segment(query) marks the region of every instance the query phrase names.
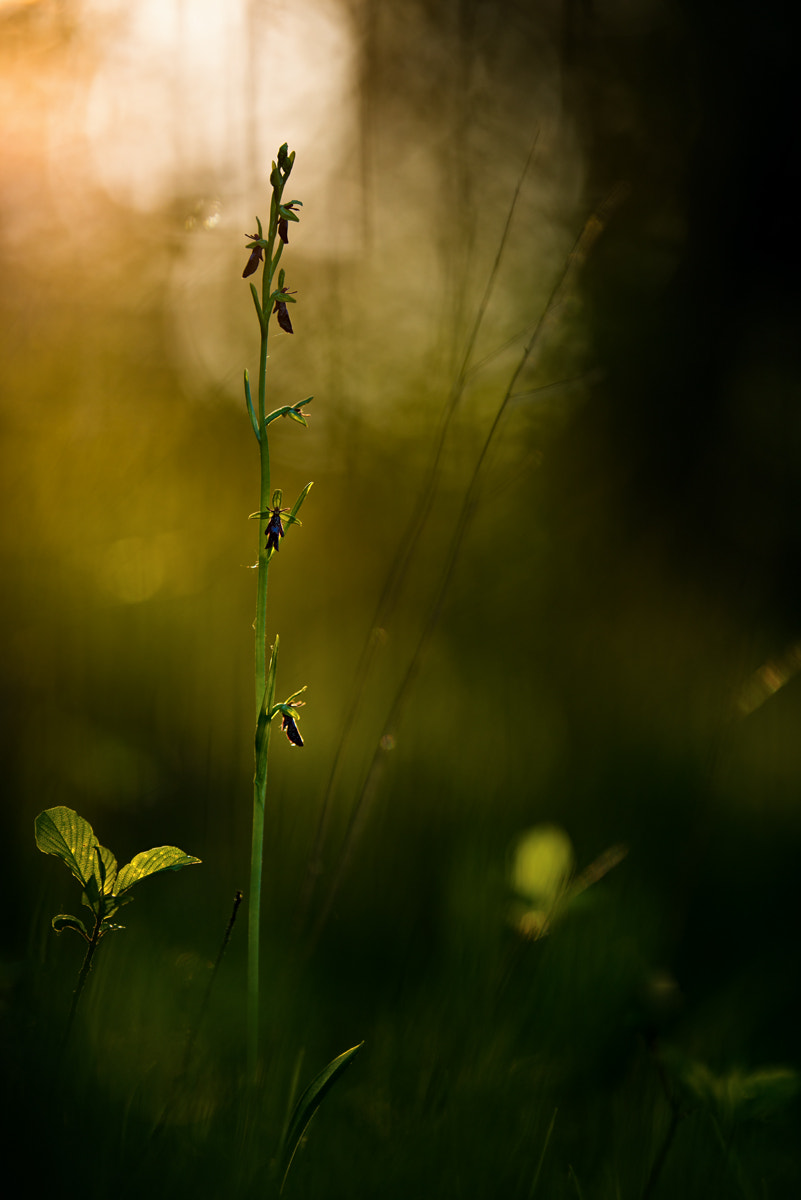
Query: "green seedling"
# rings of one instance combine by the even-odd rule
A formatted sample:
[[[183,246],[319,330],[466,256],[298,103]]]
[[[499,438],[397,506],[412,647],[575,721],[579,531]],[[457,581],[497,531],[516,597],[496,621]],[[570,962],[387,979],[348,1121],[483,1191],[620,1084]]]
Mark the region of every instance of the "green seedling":
[[[52,927],[58,933],[72,929],[88,944],[75,989],[68,1025],[69,1030],[99,942],[107,933],[125,928],[113,919],[121,908],[133,899],[132,890],[135,885],[149,876],[199,863],[199,859],[174,846],[160,846],[139,853],[120,869],[114,854],[99,842],[90,824],[72,809],[58,805],[40,813],[35,820],[35,838],[38,849],[45,854],[51,854],[62,860],[82,887],[82,903],[91,911],[92,919],[88,923],[72,914],[60,913],[52,918]]]

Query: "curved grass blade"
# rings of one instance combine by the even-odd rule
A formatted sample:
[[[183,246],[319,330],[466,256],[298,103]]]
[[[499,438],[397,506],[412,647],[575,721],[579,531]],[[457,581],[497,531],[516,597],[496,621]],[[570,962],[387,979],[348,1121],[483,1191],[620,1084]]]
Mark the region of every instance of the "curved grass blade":
[[[310,490],[313,485],[313,481],[309,481],[304,487],[298,498],[290,511],[290,522],[295,521],[299,524],[301,523],[297,519],[297,515]]]
[[[334,1059],[318,1074],[301,1095],[295,1106],[282,1142],[280,1157],[282,1172],[281,1193],[295,1154],[302,1137],[317,1109],[328,1092],[353,1059],[365,1042],[361,1042]]]
[[[271,719],[276,714],[272,711],[276,683],[277,663],[279,644],[279,637],[276,633],[275,641],[272,647],[265,688],[257,723],[255,740],[256,781],[259,788],[263,788],[266,779],[267,767],[267,754],[269,747],[269,734]]]
[[[551,1138],[558,1110],[558,1108],[555,1108],[545,1138],[536,1170],[528,1194],[528,1200],[533,1200],[537,1187],[545,1158],[546,1154]]]
[[[258,421],[252,403],[249,381],[249,374],[246,368],[244,371],[244,385],[246,402],[249,415],[254,433],[259,442],[261,439]]]

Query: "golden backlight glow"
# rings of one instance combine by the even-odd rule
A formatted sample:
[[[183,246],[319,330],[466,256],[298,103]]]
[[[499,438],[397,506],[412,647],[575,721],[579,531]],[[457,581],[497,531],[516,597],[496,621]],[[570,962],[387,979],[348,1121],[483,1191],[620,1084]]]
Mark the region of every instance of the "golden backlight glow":
[[[331,172],[352,112],[352,45],[342,8],[325,0],[299,6],[281,2],[263,6],[243,0],[195,0],[191,5],[175,0],[139,0],[136,4],[92,1],[83,6],[88,30],[97,27],[99,61],[87,81],[84,122],[94,177],[115,201],[147,212],[206,177],[223,178],[234,194],[249,186],[252,174],[261,177],[278,141],[289,139],[305,166],[304,191],[315,190]]]
[[[92,193],[97,189],[115,205],[147,214],[175,203],[186,203],[190,215],[198,196],[212,194],[211,204],[223,208],[210,224],[252,222],[253,195],[263,193],[271,157],[282,140],[289,140],[298,153],[298,183],[308,203],[326,204],[337,186],[337,164],[353,144],[356,115],[355,40],[344,5],[328,0],[298,6],[279,1],[265,6],[248,0],[135,0],[86,0],[64,11],[62,6],[0,0],[0,111],[3,127],[4,238],[31,234],[35,216],[52,204],[69,231],[69,242],[98,230],[102,218]],[[310,249],[316,232],[311,228],[304,245]]]
[[[125,603],[138,603],[149,599],[164,590],[174,594],[188,594],[194,590],[195,575],[186,537],[173,532],[165,532],[152,537],[127,537],[116,540],[107,549],[103,558],[97,565],[99,583],[115,598]]]

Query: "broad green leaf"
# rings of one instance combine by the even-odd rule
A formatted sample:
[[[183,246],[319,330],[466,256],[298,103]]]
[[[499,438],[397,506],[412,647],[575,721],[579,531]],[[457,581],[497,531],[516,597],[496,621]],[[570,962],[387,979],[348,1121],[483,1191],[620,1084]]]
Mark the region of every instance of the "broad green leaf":
[[[113,893],[118,870],[118,863],[113,853],[106,847],[98,844],[100,863],[96,860],[95,864],[97,869],[99,883],[102,875],[103,893],[108,896]],[[102,861],[102,871],[99,869]]]
[[[98,843],[91,826],[73,810],[64,806],[57,806],[40,813],[35,820],[35,841],[41,852],[57,856],[67,865],[73,875],[85,887],[93,876],[96,868],[95,848]]]
[[[117,871],[117,863],[112,853],[106,848],[95,842],[91,876],[88,880],[83,895],[83,903],[89,907],[97,917],[100,912],[101,896],[110,891]]]
[[[69,914],[58,914],[52,918],[51,924],[56,933],[60,933],[67,929],[72,929],[88,941],[90,940],[90,936],[89,932],[84,924],[80,919]]]
[[[82,903],[91,909],[94,914],[98,915],[98,910],[100,894],[100,882],[96,871],[89,879],[83,893],[82,899]]]
[[[187,854],[175,846],[160,846],[139,853],[119,871],[116,878],[115,895],[119,896],[141,880],[155,874],[169,870],[176,870],[186,866],[201,863],[200,859]]]
[[[105,896],[104,901],[103,914],[104,920],[108,920],[116,914],[119,909],[132,901],[134,898],[130,890],[121,895]]]
[[[300,1097],[293,1111],[280,1151],[283,1174],[281,1189],[282,1191],[294,1156],[302,1137],[317,1109],[328,1092],[353,1059],[364,1043],[362,1042],[343,1053],[327,1065],[314,1079]]]
[[[98,915],[102,895],[103,915],[110,915],[118,905],[112,903],[112,890],[115,885],[118,867],[116,858],[109,849],[97,843],[95,847],[95,851],[92,874],[88,880],[82,896],[82,903],[91,909],[94,914]]]

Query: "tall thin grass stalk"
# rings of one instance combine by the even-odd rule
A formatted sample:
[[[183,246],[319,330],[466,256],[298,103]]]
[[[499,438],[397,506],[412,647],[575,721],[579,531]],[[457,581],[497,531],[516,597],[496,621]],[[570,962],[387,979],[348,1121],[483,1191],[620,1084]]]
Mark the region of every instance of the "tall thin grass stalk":
[[[584,1200],[584,1194],[580,1185],[579,1181],[572,1165],[568,1165],[568,1176],[574,1187],[578,1200]]]
[[[209,976],[195,1023],[191,1029],[186,1043],[181,1067],[178,1078],[183,1080],[188,1072],[197,1036],[206,1016],[213,988],[232,934],[239,908],[243,898],[242,892],[238,890],[235,894],[231,914],[216,958]]]
[[[285,285],[285,271],[278,268],[288,237],[288,223],[300,220],[295,209],[301,206],[300,200],[283,201],[283,192],[296,156],[284,143],[279,150],[270,175],[272,192],[268,230],[264,237],[261,221],[257,218],[258,231],[247,242],[251,254],[242,276],[249,277],[263,262],[261,295],[252,282],[250,288],[260,327],[259,375],[257,405],[254,411],[247,369],[244,374],[245,398],[253,430],[259,444],[260,466],[259,510],[250,516],[269,520],[266,543],[260,534],[257,570],[257,599],[255,621],[255,696],[256,730],[250,880],[248,902],[248,951],[246,1027],[248,1076],[254,1081],[258,1068],[261,892],[268,759],[272,721],[280,713],[284,726],[296,732],[297,744],[301,744],[292,710],[299,706],[298,691],[281,704],[274,703],[279,641],[276,634],[268,660],[267,615],[268,570],[285,532],[283,522],[287,510],[281,509],[282,491],[272,492],[268,427],[278,417],[288,417],[306,426],[302,409],[312,398],[266,413],[266,382],[270,318],[275,315],[282,330],[293,333],[287,305],[296,301]],[[299,523],[296,516],[312,484],[307,484],[287,517],[289,523]]]
[[[312,945],[316,942],[326,923],[371,807],[386,760],[387,746],[392,744],[392,736],[401,719],[408,695],[438,621],[461,547],[477,504],[483,465],[511,401],[516,398],[515,388],[520,375],[533,358],[553,314],[565,303],[592,248],[605,227],[611,214],[627,193],[625,187],[618,185],[609,195],[602,205],[590,215],[569,254],[563,271],[538,319],[515,368],[486,435],[469,480],[436,592],[409,663],[393,699],[363,784],[353,807],[333,878],[312,933]]]
[[[528,1195],[528,1200],[534,1200],[542,1169],[553,1131],[558,1110],[558,1108],[555,1108],[545,1137],[538,1162],[530,1187]]]
[[[487,311],[511,228],[519,197],[539,140],[539,128],[534,137],[511,199],[497,249],[466,343],[459,368],[441,412],[432,455],[408,523],[394,553],[358,662],[320,809],[315,837],[307,864],[306,876],[299,903],[299,924],[305,923],[320,873],[319,866],[328,829],[331,801],[349,736],[355,725],[354,721],[379,644],[374,632],[388,624],[395,607],[414,552],[430,515],[448,432],[464,391],[476,342]]]

